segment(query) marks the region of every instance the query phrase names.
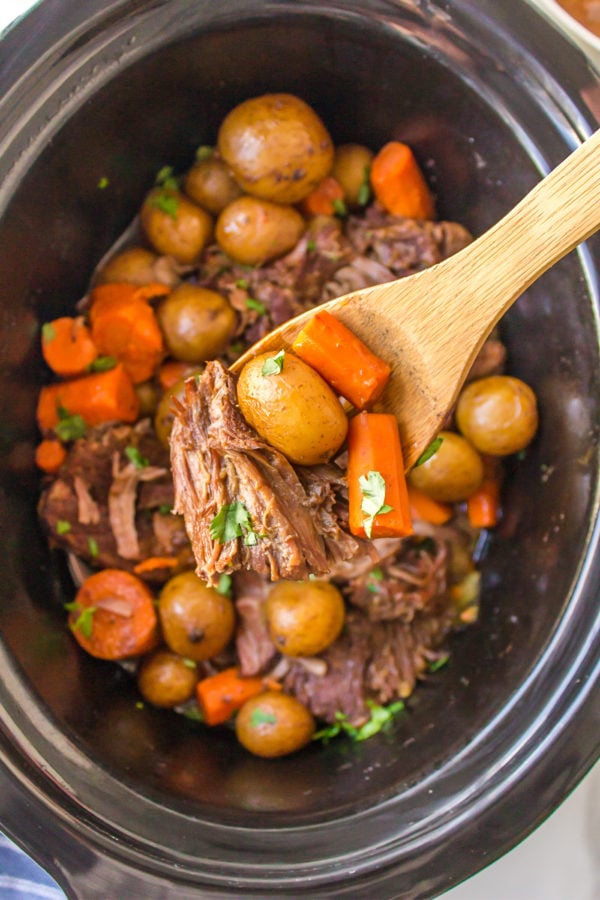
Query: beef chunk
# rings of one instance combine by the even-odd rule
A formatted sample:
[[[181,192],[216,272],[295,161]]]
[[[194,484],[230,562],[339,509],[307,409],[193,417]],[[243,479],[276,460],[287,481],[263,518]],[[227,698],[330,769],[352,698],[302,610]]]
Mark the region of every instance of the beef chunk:
[[[243,676],[253,676],[264,673],[279,652],[271,639],[265,617],[265,606],[271,584],[260,576],[253,572],[239,571],[234,576],[234,592],[238,623],[235,642],[240,671]]]
[[[355,555],[361,543],[346,531],[337,510],[344,506],[342,472],[334,465],[319,467],[319,472],[292,466],[284,456],[264,442],[243,418],[236,401],[235,379],[219,361],[208,362],[202,377],[187,381],[184,402],[176,405],[176,415],[171,440],[171,459],[175,490],[175,511],[183,514],[196,559],[198,575],[214,585],[219,574],[243,568],[267,575],[273,580],[281,578],[306,578],[310,573],[326,574],[334,562]],[[234,506],[248,517],[252,529],[224,541],[211,535],[211,522],[223,510]]]

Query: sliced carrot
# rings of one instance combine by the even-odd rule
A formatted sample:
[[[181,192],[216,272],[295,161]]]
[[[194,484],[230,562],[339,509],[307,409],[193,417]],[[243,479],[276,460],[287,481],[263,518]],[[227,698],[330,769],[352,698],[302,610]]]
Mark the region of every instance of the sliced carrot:
[[[350,531],[357,536],[373,538],[407,536],[413,532],[404,467],[397,422],[393,415],[362,412],[350,420],[348,434],[348,467],[349,517]]]
[[[163,557],[150,557],[133,566],[133,572],[137,574],[142,574],[147,572],[151,572],[162,569],[168,569],[176,567],[178,564],[178,559],[175,557]]]
[[[324,215],[328,216],[332,216],[338,211],[339,205],[344,203],[344,190],[338,181],[332,176],[326,176],[317,186],[302,202],[300,206],[301,210],[305,215],[312,216]]]
[[[390,375],[390,366],[370,351],[368,347],[349,329],[324,309],[316,313],[298,335],[292,345],[294,352],[320,373],[331,386],[358,409],[363,409],[373,403],[383,392]]]
[[[377,199],[390,214],[416,219],[431,219],[435,217],[435,208],[432,194],[410,147],[404,143],[393,141],[386,144],[373,159],[370,172],[371,184]]]
[[[62,317],[45,323],[42,329],[42,353],[47,364],[57,375],[68,377],[83,374],[98,355],[98,351],[94,343],[89,329],[85,323],[83,317]]]
[[[200,681],[197,685],[197,698],[205,722],[209,725],[217,725],[226,721],[250,698],[264,691],[265,687],[262,679],[257,677],[243,678],[236,667],[231,667]]]
[[[485,476],[480,486],[467,500],[467,513],[471,526],[475,528],[492,528],[498,523],[500,504],[500,479],[492,477]]]
[[[170,288],[162,283],[154,282],[141,286],[126,282],[111,282],[97,286],[90,292],[90,318],[92,325],[96,318],[107,313],[112,313],[131,302],[148,302],[153,299],[166,296],[170,293]]]
[[[124,659],[140,655],[153,649],[158,643],[157,616],[152,592],[143,581],[127,571],[115,569],[104,569],[87,578],[79,590],[73,603],[69,605],[69,624],[74,636],[83,649],[95,657],[110,660]]]
[[[94,426],[110,421],[132,422],[136,420],[139,410],[139,402],[131,379],[120,363],[111,370],[86,376],[68,381],[53,384],[42,387],[38,398],[37,419],[41,431],[55,428],[60,419],[59,410],[63,409],[70,415],[80,415],[88,426]]]
[[[158,371],[158,378],[160,385],[164,391],[168,390],[174,386],[180,380],[193,373],[198,371],[198,367],[186,362],[170,359],[161,364]]]
[[[408,497],[412,518],[427,522],[434,525],[441,525],[446,523],[453,515],[453,507],[449,504],[439,502],[432,499],[420,490],[409,483],[407,485]]]
[[[40,442],[35,451],[35,461],[37,466],[48,474],[54,474],[60,469],[66,458],[67,453],[65,447],[59,440],[52,439],[48,439]]]

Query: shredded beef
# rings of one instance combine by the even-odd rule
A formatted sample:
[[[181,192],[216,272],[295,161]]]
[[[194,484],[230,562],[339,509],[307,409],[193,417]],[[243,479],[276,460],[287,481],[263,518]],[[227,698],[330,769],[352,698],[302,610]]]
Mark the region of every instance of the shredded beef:
[[[311,471],[292,466],[286,458],[260,438],[244,419],[237,405],[234,378],[219,361],[208,362],[201,377],[187,381],[184,403],[176,403],[176,414],[171,439],[171,459],[175,490],[175,511],[183,514],[196,559],[198,575],[214,585],[218,575],[242,568],[269,575],[272,581],[281,578],[306,578],[310,573],[326,574],[337,559],[350,557],[358,550],[360,542],[346,533],[340,523],[334,521],[337,488],[343,484],[342,474],[335,466],[321,467],[319,485]],[[243,534],[223,543],[211,536],[210,524],[223,507],[242,503],[258,538],[251,544]],[[324,492],[322,481],[329,482],[328,492]]]
[[[238,616],[238,622],[235,641],[239,667],[242,676],[253,676],[264,673],[278,652],[270,636],[265,617],[265,605],[271,584],[264,578],[253,572],[240,571],[235,574],[233,583],[236,609]]]

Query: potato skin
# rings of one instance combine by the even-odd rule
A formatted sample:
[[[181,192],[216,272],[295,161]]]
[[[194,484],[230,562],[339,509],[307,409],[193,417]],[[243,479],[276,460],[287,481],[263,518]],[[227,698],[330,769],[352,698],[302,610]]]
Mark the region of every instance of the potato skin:
[[[295,246],[305,229],[305,222],[301,214],[291,206],[274,203],[249,196],[245,196],[231,202],[221,213],[216,223],[216,239],[223,250],[236,261],[246,265],[260,265],[284,255]]]
[[[297,751],[310,742],[315,730],[315,721],[309,710],[295,698],[278,691],[267,691],[246,701],[236,717],[236,733],[239,741],[245,748],[255,755],[266,758],[275,758]]]
[[[242,191],[225,162],[217,157],[213,156],[194,164],[187,173],[184,182],[185,193],[196,203],[210,213],[216,216],[230,203],[241,195]]]
[[[528,385],[516,377],[504,375],[493,375],[471,382],[460,394],[456,410],[456,422],[463,435],[482,453],[493,456],[503,456],[518,452],[528,445],[536,433],[538,424],[537,401],[534,393]]]
[[[345,144],[336,147],[331,175],[338,181],[344,191],[344,199],[347,205],[354,208],[359,206],[359,195],[364,184],[369,184],[368,174],[374,154],[367,148],[358,144]]]
[[[113,257],[101,268],[96,277],[96,283],[101,284],[115,282],[125,282],[140,285],[144,285],[157,280],[153,267],[158,257],[151,250],[141,247],[134,246],[124,250]]]
[[[213,588],[209,587],[191,571],[178,574],[170,579],[163,588],[159,597],[159,616],[165,641],[169,648],[182,656],[198,661],[206,660],[219,653],[229,642],[233,635],[235,624],[235,614],[232,601]]]
[[[316,371],[289,352],[285,354],[282,371],[275,375],[262,375],[263,364],[276,355],[272,352],[258,355],[247,363],[242,370],[237,385],[237,397],[242,413],[251,426],[272,446],[284,454],[291,462],[302,465],[315,465],[329,460],[341,447],[347,434],[348,422],[340,402],[332,390]]]
[[[345,608],[342,596],[337,588],[328,582],[315,580],[302,582],[279,581],[271,590],[266,603],[266,619],[273,642],[282,653],[291,656],[311,656],[319,653],[332,643],[338,636],[343,626],[345,618]]]
[[[235,179],[246,192],[256,197],[281,203],[297,203],[309,194],[330,171],[333,160],[333,143],[322,121],[307,103],[296,96],[283,93],[274,93],[248,99],[237,106],[223,119],[218,136],[218,148],[221,156],[233,172]]]
[[[158,187],[149,192],[143,204],[140,213],[140,221],[147,238],[158,253],[172,256],[181,263],[190,264],[195,261],[212,236],[213,228],[213,221],[210,215],[178,191],[162,187]]]
[[[458,434],[448,431],[441,431],[442,443],[436,453],[420,466],[413,468],[409,474],[409,479],[411,483],[433,499],[442,502],[450,503],[465,500],[480,486],[484,473],[483,462],[479,454],[465,438]]]
[[[158,707],[171,708],[185,702],[191,698],[194,693],[197,680],[196,668],[191,665],[187,665],[182,657],[166,649],[161,649],[147,657],[143,661],[138,674],[138,687],[144,699]]]
[[[226,298],[214,291],[189,283],[183,283],[172,291],[160,304],[157,311],[157,317],[169,351],[175,359],[193,364],[199,363],[214,358],[224,351],[233,333],[236,323],[236,314]]]

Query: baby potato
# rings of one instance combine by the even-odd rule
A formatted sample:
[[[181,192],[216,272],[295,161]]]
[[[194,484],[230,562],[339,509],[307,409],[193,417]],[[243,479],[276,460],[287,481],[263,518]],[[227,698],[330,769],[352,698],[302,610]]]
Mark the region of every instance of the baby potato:
[[[534,437],[538,424],[537,404],[535,394],[528,385],[516,377],[504,375],[492,375],[472,382],[461,391],[456,410],[456,421],[459,429],[470,442],[482,453],[493,456],[503,456],[518,452],[526,447]]]
[[[246,265],[260,265],[283,255],[294,247],[305,229],[305,222],[300,213],[291,206],[278,204],[248,196],[244,196],[230,203],[219,216],[216,227],[216,238],[223,251],[237,261]]]
[[[329,172],[333,161],[333,143],[320,118],[305,102],[296,96],[284,93],[273,93],[249,99],[239,104],[223,119],[218,136],[218,147],[220,154],[232,171],[237,182],[247,193],[260,198],[284,204],[294,204],[306,197]]]
[[[171,708],[185,702],[191,698],[194,693],[197,681],[196,667],[192,662],[166,649],[162,649],[155,652],[143,660],[138,675],[138,687],[144,699],[158,707]]]
[[[484,471],[482,460],[478,453],[466,439],[460,435],[449,431],[441,431],[442,442],[436,452],[426,461],[419,466],[412,469],[409,475],[410,482],[434,500],[447,503],[458,502],[467,499],[480,485],[483,479]]]
[[[101,268],[96,277],[96,283],[124,282],[139,285],[145,285],[157,280],[153,267],[157,257],[155,253],[143,247],[133,246],[119,253],[113,257]]]
[[[243,368],[237,384],[237,397],[242,413],[251,426],[272,446],[284,454],[291,462],[303,465],[314,465],[328,461],[340,448],[346,437],[348,426],[347,418],[337,396],[319,374],[299,358],[287,352],[283,357],[273,353],[263,353],[250,360]],[[272,361],[277,355],[283,367],[272,374],[263,374],[274,367]]]
[[[371,150],[361,145],[355,144],[345,144],[336,147],[331,174],[341,186],[344,192],[344,200],[348,206],[353,207],[364,205],[369,196],[369,173],[372,160],[374,156]],[[367,197],[363,199],[362,195],[367,190]]]
[[[297,751],[310,742],[315,730],[315,721],[309,710],[295,698],[278,691],[266,691],[249,700],[243,705],[236,718],[235,728],[238,739],[245,748],[257,756],[268,758],[275,758]]]
[[[231,599],[208,586],[191,570],[172,577],[165,585],[160,593],[158,609],[160,621],[165,641],[170,649],[181,656],[198,661],[209,659],[222,651],[232,638],[235,626],[235,613]]]
[[[196,203],[204,209],[216,216],[230,203],[241,195],[242,191],[225,162],[217,157],[211,156],[210,158],[201,160],[194,164],[188,172],[184,181],[184,189],[186,194]]]
[[[183,283],[172,291],[160,304],[157,311],[158,322],[163,333],[168,350],[175,359],[193,364],[199,363],[215,357],[222,353],[230,340],[236,325],[236,314],[226,298],[214,291],[189,283]]]
[[[213,221],[209,213],[190,201],[180,192],[169,188],[157,187],[147,195],[140,212],[140,221],[147,238],[158,253],[171,256],[181,263],[189,264],[195,261],[212,236],[213,228]]]
[[[345,606],[341,593],[334,585],[324,581],[280,581],[270,591],[266,606],[266,620],[273,642],[283,654],[291,656],[311,656],[319,653],[332,643],[338,636],[343,626],[345,618]]]

